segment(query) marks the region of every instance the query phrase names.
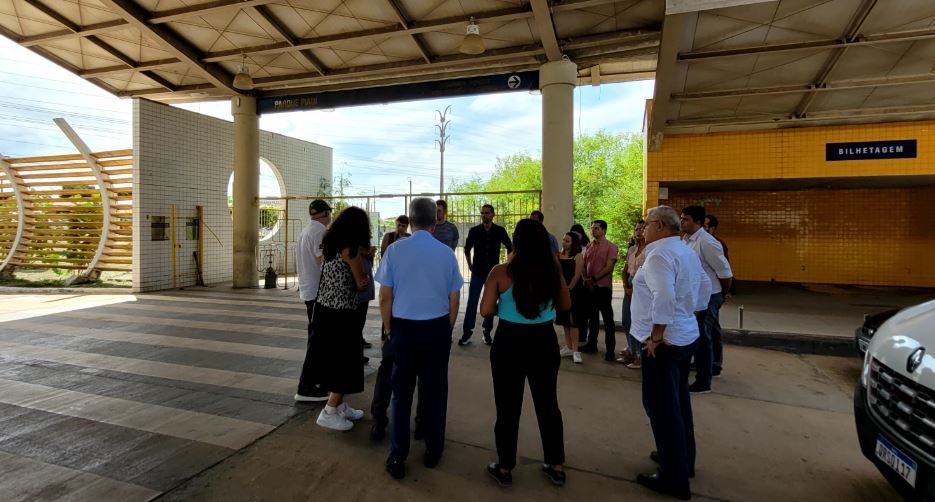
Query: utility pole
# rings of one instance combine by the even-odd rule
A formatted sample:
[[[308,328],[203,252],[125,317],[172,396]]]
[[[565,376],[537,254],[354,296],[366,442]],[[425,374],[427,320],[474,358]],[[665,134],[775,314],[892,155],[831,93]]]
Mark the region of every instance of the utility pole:
[[[447,115],[451,110],[451,106],[449,105],[442,111],[435,110],[440,123],[435,126],[439,134],[439,139],[435,140],[440,149],[440,173],[439,196],[440,198],[444,192],[444,156],[446,143],[450,140],[450,136],[447,133],[447,129],[450,124],[450,120],[447,120]]]

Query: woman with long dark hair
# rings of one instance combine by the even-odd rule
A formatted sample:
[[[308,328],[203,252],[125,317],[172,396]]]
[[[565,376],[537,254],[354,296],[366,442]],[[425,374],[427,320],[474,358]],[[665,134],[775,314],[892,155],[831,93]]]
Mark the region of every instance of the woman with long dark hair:
[[[589,243],[589,239],[582,225],[580,224],[574,224],[570,229],[571,232],[575,232],[579,237],[582,250],[587,247]]]
[[[571,300],[556,257],[552,252],[548,234],[544,226],[536,220],[524,219],[518,223],[513,235],[513,251],[506,263],[495,266],[490,273],[484,287],[480,311],[483,316],[498,315],[499,321],[490,354],[497,417],[495,431],[498,461],[487,466],[487,471],[502,487],[512,484],[511,472],[516,463],[517,438],[525,384],[528,380],[538,420],[544,453],[543,471],[550,481],[559,486],[565,484],[563,429],[562,418],[557,399],[557,379],[560,362],[559,349],[553,325],[557,310],[566,311],[571,308]]]
[[[318,297],[313,318],[313,326],[321,347],[319,351],[323,388],[330,393],[328,401],[317,420],[317,424],[326,428],[345,431],[353,427],[352,421],[363,419],[363,411],[352,408],[343,400],[346,394],[361,393],[364,388],[362,330],[357,321],[358,292],[368,287],[370,281],[360,254],[361,249],[369,249],[371,236],[369,217],[364,210],[353,206],[342,210],[327,231],[322,242],[324,262]]]
[[[579,348],[579,330],[587,321],[587,313],[583,310],[584,304],[581,295],[584,290],[582,279],[584,269],[582,257],[582,249],[578,234],[570,231],[562,238],[562,250],[558,257],[563,277],[569,289],[572,307],[570,311],[557,311],[556,324],[563,327],[566,345],[560,349],[560,357],[572,357],[574,363],[581,364],[583,360]]]

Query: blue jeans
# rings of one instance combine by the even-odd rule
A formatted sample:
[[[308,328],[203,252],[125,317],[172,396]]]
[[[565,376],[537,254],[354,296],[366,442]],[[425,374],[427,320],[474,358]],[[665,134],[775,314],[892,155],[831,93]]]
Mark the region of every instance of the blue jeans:
[[[490,271],[483,271],[477,270],[472,272],[470,283],[468,300],[463,323],[463,331],[462,340],[466,341],[470,339],[475,325],[479,299],[485,282]],[[484,317],[482,324],[485,336],[489,336],[493,326],[493,317]]]
[[[723,303],[723,293],[716,293],[711,295],[708,306],[702,315],[698,316],[699,332],[699,338],[695,343],[696,383],[702,386],[710,387],[712,379],[714,360],[714,339],[716,335],[715,331],[718,324],[719,309]]]
[[[696,450],[691,403],[688,382],[689,363],[693,346],[679,346],[660,344],[655,351],[655,357],[647,357],[644,349],[641,366],[642,376],[642,398],[644,407],[650,422],[660,460],[659,475],[665,482],[674,484],[687,483],[690,475],[694,472]]]
[[[444,448],[448,392],[448,366],[451,343],[451,327],[448,315],[429,320],[409,320],[394,318],[391,325],[390,341],[395,360],[391,376],[392,396],[391,447],[388,460],[404,462],[410,451],[410,421],[414,391],[418,380],[421,384],[420,395],[422,418],[420,425],[424,433],[427,454],[440,457]]]
[[[625,295],[622,302],[622,318],[621,320],[622,328],[626,334],[629,352],[638,359],[640,359],[641,345],[630,333],[631,323],[631,318],[630,307],[632,299],[632,295]]]

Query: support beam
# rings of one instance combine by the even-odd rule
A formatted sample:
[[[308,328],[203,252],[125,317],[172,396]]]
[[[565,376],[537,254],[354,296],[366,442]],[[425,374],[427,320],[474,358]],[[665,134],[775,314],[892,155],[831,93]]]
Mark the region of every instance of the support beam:
[[[697,13],[667,15],[664,20],[656,72],[652,111],[649,122],[647,143],[649,151],[658,151],[662,148],[663,134],[667,119],[670,103],[670,96],[678,85],[679,89],[684,85],[683,68],[677,67],[678,52],[692,43],[692,36],[697,20]]]
[[[28,4],[65,27],[65,28],[75,34],[80,28],[79,26],[39,0],[23,0]]]
[[[267,6],[258,6],[252,8],[268,26],[273,32],[285,40],[291,46],[295,46],[298,40],[280,20],[275,15]],[[308,49],[299,51],[299,55],[317,72],[322,76],[328,75],[323,63]]]
[[[247,96],[236,96],[232,98],[234,165],[233,196],[233,266],[232,275],[234,288],[245,288],[258,286],[258,272],[256,266],[256,249],[259,239],[258,205],[259,189],[259,124],[255,98]]]
[[[28,47],[48,42],[79,37],[85,37],[126,28],[129,24],[125,21],[121,19],[82,26],[76,26],[76,30],[65,29],[38,35],[25,37],[19,42],[23,47]]]
[[[75,75],[80,76],[81,72],[78,68],[47,50],[41,47],[33,46],[27,47],[27,49],[67,70]],[[119,90],[100,80],[95,78],[87,78],[88,81],[109,93],[116,95]],[[0,25],[0,35],[17,42],[23,38],[6,28]]]
[[[935,29],[921,29],[889,33],[865,35],[850,41],[838,39],[822,40],[745,47],[729,49],[689,52],[679,53],[679,62],[716,59],[720,58],[742,56],[788,52],[824,50],[842,47],[856,47],[869,45],[878,46],[884,44],[926,40],[935,38]]]
[[[665,11],[666,15],[670,15],[695,12],[734,7],[753,4],[770,2],[774,2],[777,0],[666,0],[666,7]]]
[[[530,0],[538,33],[546,55],[549,61],[557,61],[562,59],[562,52],[559,47],[555,31],[552,15],[547,0]]]
[[[797,106],[795,112],[795,116],[800,117],[804,117],[813,103],[818,94],[815,89],[824,87],[827,83],[830,76],[840,61],[846,53],[849,47],[845,46],[837,48],[831,53],[811,86],[812,90],[805,95]],[[864,0],[852,17],[841,38],[847,42],[857,40],[860,32],[870,13],[876,4],[878,0]]]
[[[829,121],[886,117],[898,120],[914,120],[920,115],[935,115],[935,105],[913,105],[911,106],[864,108],[831,111],[813,112],[804,117],[796,117],[790,114],[775,115],[769,114],[742,117],[728,116],[704,117],[672,120],[668,122],[668,128],[682,128],[746,126],[764,125],[779,126],[819,121]]]
[[[377,39],[384,39],[391,36],[408,35],[457,28],[463,29],[466,23],[465,16],[455,16],[446,18],[422,22],[413,22],[407,30],[398,24],[357,31],[325,36],[299,39],[295,45],[291,45],[287,42],[283,42],[208,53],[203,58],[203,62],[214,62],[239,59],[242,54],[250,55],[259,54],[271,54],[315,48],[332,46],[348,42]],[[532,12],[528,6],[522,6],[481,13],[474,15],[476,22],[501,22],[532,17]],[[116,0],[102,0],[110,3]]]
[[[94,254],[87,266],[75,279],[68,283],[73,285],[75,281],[96,280],[100,274],[96,269],[108,245],[108,241],[111,237],[111,231],[115,229],[111,227],[111,218],[112,208],[110,196],[111,183],[104,177],[103,170],[97,159],[88,147],[80,137],[63,118],[57,118],[53,120],[81,155],[92,172],[98,186],[102,208],[101,236]]]
[[[78,74],[83,78],[92,78],[110,75],[123,73],[127,71],[127,65],[116,65],[113,66],[84,70]],[[134,69],[140,71],[159,68],[179,63],[179,60],[175,58],[164,59],[140,62],[135,64]]]
[[[577,65],[567,60],[560,60],[546,63],[541,67],[539,85],[542,95],[542,180],[541,209],[546,216],[544,223],[552,235],[562,235],[574,222],[573,181],[574,103],[573,92],[577,77]]]
[[[484,65],[490,68],[492,73],[497,73],[495,62],[509,61],[528,57],[542,55],[543,49],[537,44],[510,47],[499,49],[489,50],[478,56],[464,55],[441,56],[437,58],[435,63],[431,65],[427,64],[423,59],[416,59],[356,67],[334,69],[325,77],[312,73],[308,73],[258,78],[254,79],[254,83],[257,88],[265,88],[298,84],[313,84],[319,82],[333,82],[362,76],[386,73],[390,76],[401,75],[411,71],[417,72],[424,71],[440,72],[444,70],[470,66]]]
[[[122,17],[133,26],[140,30],[143,36],[159,43],[182,62],[189,64],[194,71],[222,90],[237,94],[238,91],[233,88],[231,75],[218,66],[206,64],[201,61],[202,56],[197,49],[181,37],[165,27],[156,25],[150,25],[147,21],[148,12],[132,0],[98,0],[105,6]]]
[[[399,4],[397,0],[386,0],[390,7],[393,11],[403,29],[409,29],[411,26],[411,19]],[[419,50],[426,63],[432,63],[432,55],[420,34],[412,33],[410,37]]]
[[[169,22],[218,12],[228,9],[254,7],[273,3],[277,0],[224,0],[205,3],[165,11],[146,17],[151,24],[161,24]],[[123,19],[82,26],[73,25],[78,29],[62,30],[22,38],[21,45],[28,46],[40,44],[51,41],[79,37],[84,37],[127,28],[131,24]]]
[[[847,80],[828,82],[822,87],[814,88],[809,84],[758,87],[750,88],[738,88],[715,91],[705,91],[676,93],[671,95],[671,101],[693,101],[752,96],[792,94],[815,92],[824,92],[866,88],[926,84],[935,84],[935,77],[930,74],[899,77],[886,77],[877,79],[855,80]]]
[[[98,35],[89,35],[85,39],[118,60],[123,63],[122,70],[134,69],[137,67],[136,61],[97,36]],[[46,5],[40,0],[25,0],[25,2],[65,27],[65,30],[75,34],[82,28],[69,20],[54,9]],[[150,71],[143,71],[142,74],[168,90],[174,90],[175,86],[162,77]]]

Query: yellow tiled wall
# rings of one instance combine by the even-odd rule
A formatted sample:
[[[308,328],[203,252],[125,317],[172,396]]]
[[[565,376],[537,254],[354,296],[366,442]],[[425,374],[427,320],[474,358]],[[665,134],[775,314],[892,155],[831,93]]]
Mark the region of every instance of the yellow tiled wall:
[[[823,190],[751,191],[696,193],[670,193],[669,200],[658,200],[659,188],[668,182],[702,180],[760,180],[758,190],[770,179],[833,178],[862,178],[867,186],[873,186],[875,176],[935,175],[935,121],[910,122],[690,135],[667,135],[660,151],[646,153],[644,205],[649,208],[662,203],[677,208],[701,201],[712,212],[718,215],[739,279],[844,284],[920,286],[935,286],[935,229],[929,221],[935,213],[935,187]],[[825,162],[825,143],[917,139],[918,150],[916,159],[845,161]]]
[[[647,181],[711,180],[726,179],[762,179],[908,175],[935,174],[935,121],[893,123],[703,134],[669,135],[664,138],[662,151],[647,153]],[[918,143],[917,159],[907,159],[842,161],[825,162],[825,143],[916,139]]]
[[[727,243],[731,262],[736,277],[743,280],[843,284],[935,287],[935,229],[930,221],[935,212],[935,187],[915,188],[710,192],[674,193],[664,203],[679,211],[687,205],[700,204],[719,218],[718,236]]]

